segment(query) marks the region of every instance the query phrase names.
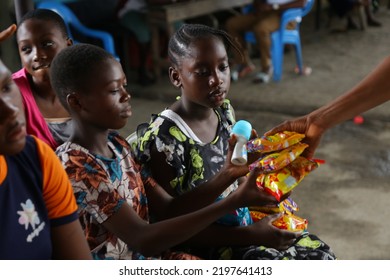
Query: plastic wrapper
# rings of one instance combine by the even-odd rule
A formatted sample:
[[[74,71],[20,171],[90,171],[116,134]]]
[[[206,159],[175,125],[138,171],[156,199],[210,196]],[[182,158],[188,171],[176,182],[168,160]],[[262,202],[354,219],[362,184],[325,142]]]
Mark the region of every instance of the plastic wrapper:
[[[272,224],[277,227],[281,229],[283,229],[291,231],[305,231],[307,230],[308,222],[306,219],[299,217],[295,215],[291,214],[292,215],[284,215],[273,222]]]
[[[271,194],[279,201],[283,195],[289,192],[295,188],[302,180],[307,174],[316,169],[319,165],[319,163],[313,160],[309,160],[303,157],[299,156],[298,158],[282,169],[275,172],[269,173],[263,173],[259,175],[256,179],[256,183],[258,187],[264,188],[265,191]]]
[[[251,170],[257,167],[264,172],[273,172],[282,169],[294,161],[308,146],[307,144],[303,143],[298,143],[294,145],[281,151],[269,154],[254,162],[250,164],[249,169]]]
[[[306,231],[308,226],[308,221],[305,219],[300,217],[293,214],[285,214],[280,217],[272,222],[273,225],[278,228],[287,230],[292,231]],[[253,221],[256,222],[269,215],[265,213],[257,211],[250,211],[251,216]]]
[[[291,197],[288,197],[288,198],[279,203],[278,205],[274,207],[268,206],[253,206],[249,207],[250,212],[251,211],[256,211],[268,214],[283,213],[289,214],[293,214],[299,210],[299,207]]]
[[[291,146],[301,141],[305,136],[304,134],[300,134],[295,132],[286,131],[282,132],[279,132],[273,135],[268,136],[264,136],[247,141],[247,148],[248,152],[252,152],[267,153],[282,150]]]

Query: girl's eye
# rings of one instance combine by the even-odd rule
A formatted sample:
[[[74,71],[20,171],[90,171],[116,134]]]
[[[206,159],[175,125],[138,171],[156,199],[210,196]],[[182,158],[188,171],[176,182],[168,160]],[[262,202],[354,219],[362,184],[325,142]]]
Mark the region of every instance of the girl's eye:
[[[24,46],[20,48],[21,52],[26,53],[30,52],[31,50],[31,48],[26,46]]]
[[[51,41],[47,41],[49,42],[44,42],[43,45],[45,47],[49,47],[54,45],[55,44]]]
[[[222,65],[220,68],[221,71],[226,71],[229,67],[229,65]]]
[[[12,88],[14,84],[12,81],[8,81],[10,82],[7,82],[2,86],[1,91],[3,93],[7,93],[11,92]]]

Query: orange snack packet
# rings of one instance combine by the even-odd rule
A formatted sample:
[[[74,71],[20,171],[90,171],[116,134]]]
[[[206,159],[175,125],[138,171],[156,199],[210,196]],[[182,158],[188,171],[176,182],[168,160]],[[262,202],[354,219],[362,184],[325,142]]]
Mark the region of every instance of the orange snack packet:
[[[279,201],[283,195],[289,192],[297,186],[307,174],[316,169],[319,165],[319,163],[313,160],[310,160],[300,156],[298,158],[282,169],[271,173],[263,173],[257,176],[256,181],[257,186],[263,188],[267,192],[271,194]]]
[[[299,207],[291,197],[288,197],[288,198],[279,203],[277,206],[273,207],[269,206],[270,207],[264,206],[253,206],[249,207],[250,212],[251,211],[256,211],[268,214],[282,213],[281,212],[288,214],[293,214],[299,210]]]
[[[307,230],[308,222],[306,219],[297,216],[293,214],[285,214],[280,217],[272,222],[273,225],[278,228],[287,230],[292,231],[303,231]],[[254,222],[257,222],[263,218],[269,215],[269,214],[264,213],[257,211],[250,211],[250,214]]]
[[[281,229],[283,229],[291,231],[303,231],[307,230],[308,221],[305,219],[297,216],[293,214],[289,215],[284,215],[273,222],[273,225]]]
[[[283,168],[293,162],[308,146],[307,144],[303,143],[297,143],[292,146],[281,151],[269,154],[251,164],[249,167],[250,171],[256,167],[259,167],[261,171],[266,172],[271,172],[279,170]]]
[[[247,141],[247,151],[250,152],[268,153],[284,149],[289,147],[301,141],[305,136],[304,134],[300,134],[295,132],[288,131],[280,132],[273,135],[268,136],[264,136]]]

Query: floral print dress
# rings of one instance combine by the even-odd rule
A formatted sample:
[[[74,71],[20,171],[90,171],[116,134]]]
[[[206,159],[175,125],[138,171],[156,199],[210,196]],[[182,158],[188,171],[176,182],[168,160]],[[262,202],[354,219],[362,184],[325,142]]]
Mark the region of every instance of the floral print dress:
[[[114,131],[108,138],[108,145],[114,154],[114,158],[106,158],[92,153],[78,144],[67,142],[58,147],[56,152],[60,159],[71,181],[78,206],[79,217],[93,255],[95,259],[146,259],[143,255],[131,250],[126,243],[103,227],[102,223],[118,211],[123,203],[128,203],[143,220],[148,221],[148,210],[144,184],[156,184],[151,178],[142,180],[139,166],[134,160],[129,144]],[[162,258],[189,259],[196,258],[185,254],[165,252]],[[160,255],[152,259],[161,258]]]

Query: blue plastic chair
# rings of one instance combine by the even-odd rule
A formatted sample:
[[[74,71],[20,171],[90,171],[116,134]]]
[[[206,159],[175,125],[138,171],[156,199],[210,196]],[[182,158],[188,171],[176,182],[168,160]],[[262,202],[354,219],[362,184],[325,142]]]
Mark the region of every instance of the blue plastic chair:
[[[37,4],[37,8],[44,9],[48,9],[53,11],[59,14],[63,19],[65,23],[67,28],[68,34],[76,44],[77,42],[71,32],[72,28],[84,36],[93,38],[98,39],[102,42],[103,48],[114,56],[118,61],[119,59],[115,51],[115,46],[113,38],[111,34],[105,31],[89,28],[82,24],[77,17],[68,7],[63,4],[58,2],[49,1],[45,1]]]
[[[280,25],[279,29],[271,33],[271,56],[273,67],[273,80],[276,82],[280,81],[282,76],[283,63],[284,49],[284,44],[290,44],[294,45],[296,54],[296,60],[300,75],[304,73],[302,54],[301,48],[300,31],[300,24],[303,17],[309,13],[313,6],[315,0],[307,0],[305,6],[301,8],[293,8],[285,10],[282,14],[281,19]],[[245,32],[245,42],[256,44],[256,40],[255,36],[253,32]],[[286,28],[287,24],[292,21],[296,22],[295,28],[291,30]],[[247,6],[243,12],[249,12],[251,8]]]

